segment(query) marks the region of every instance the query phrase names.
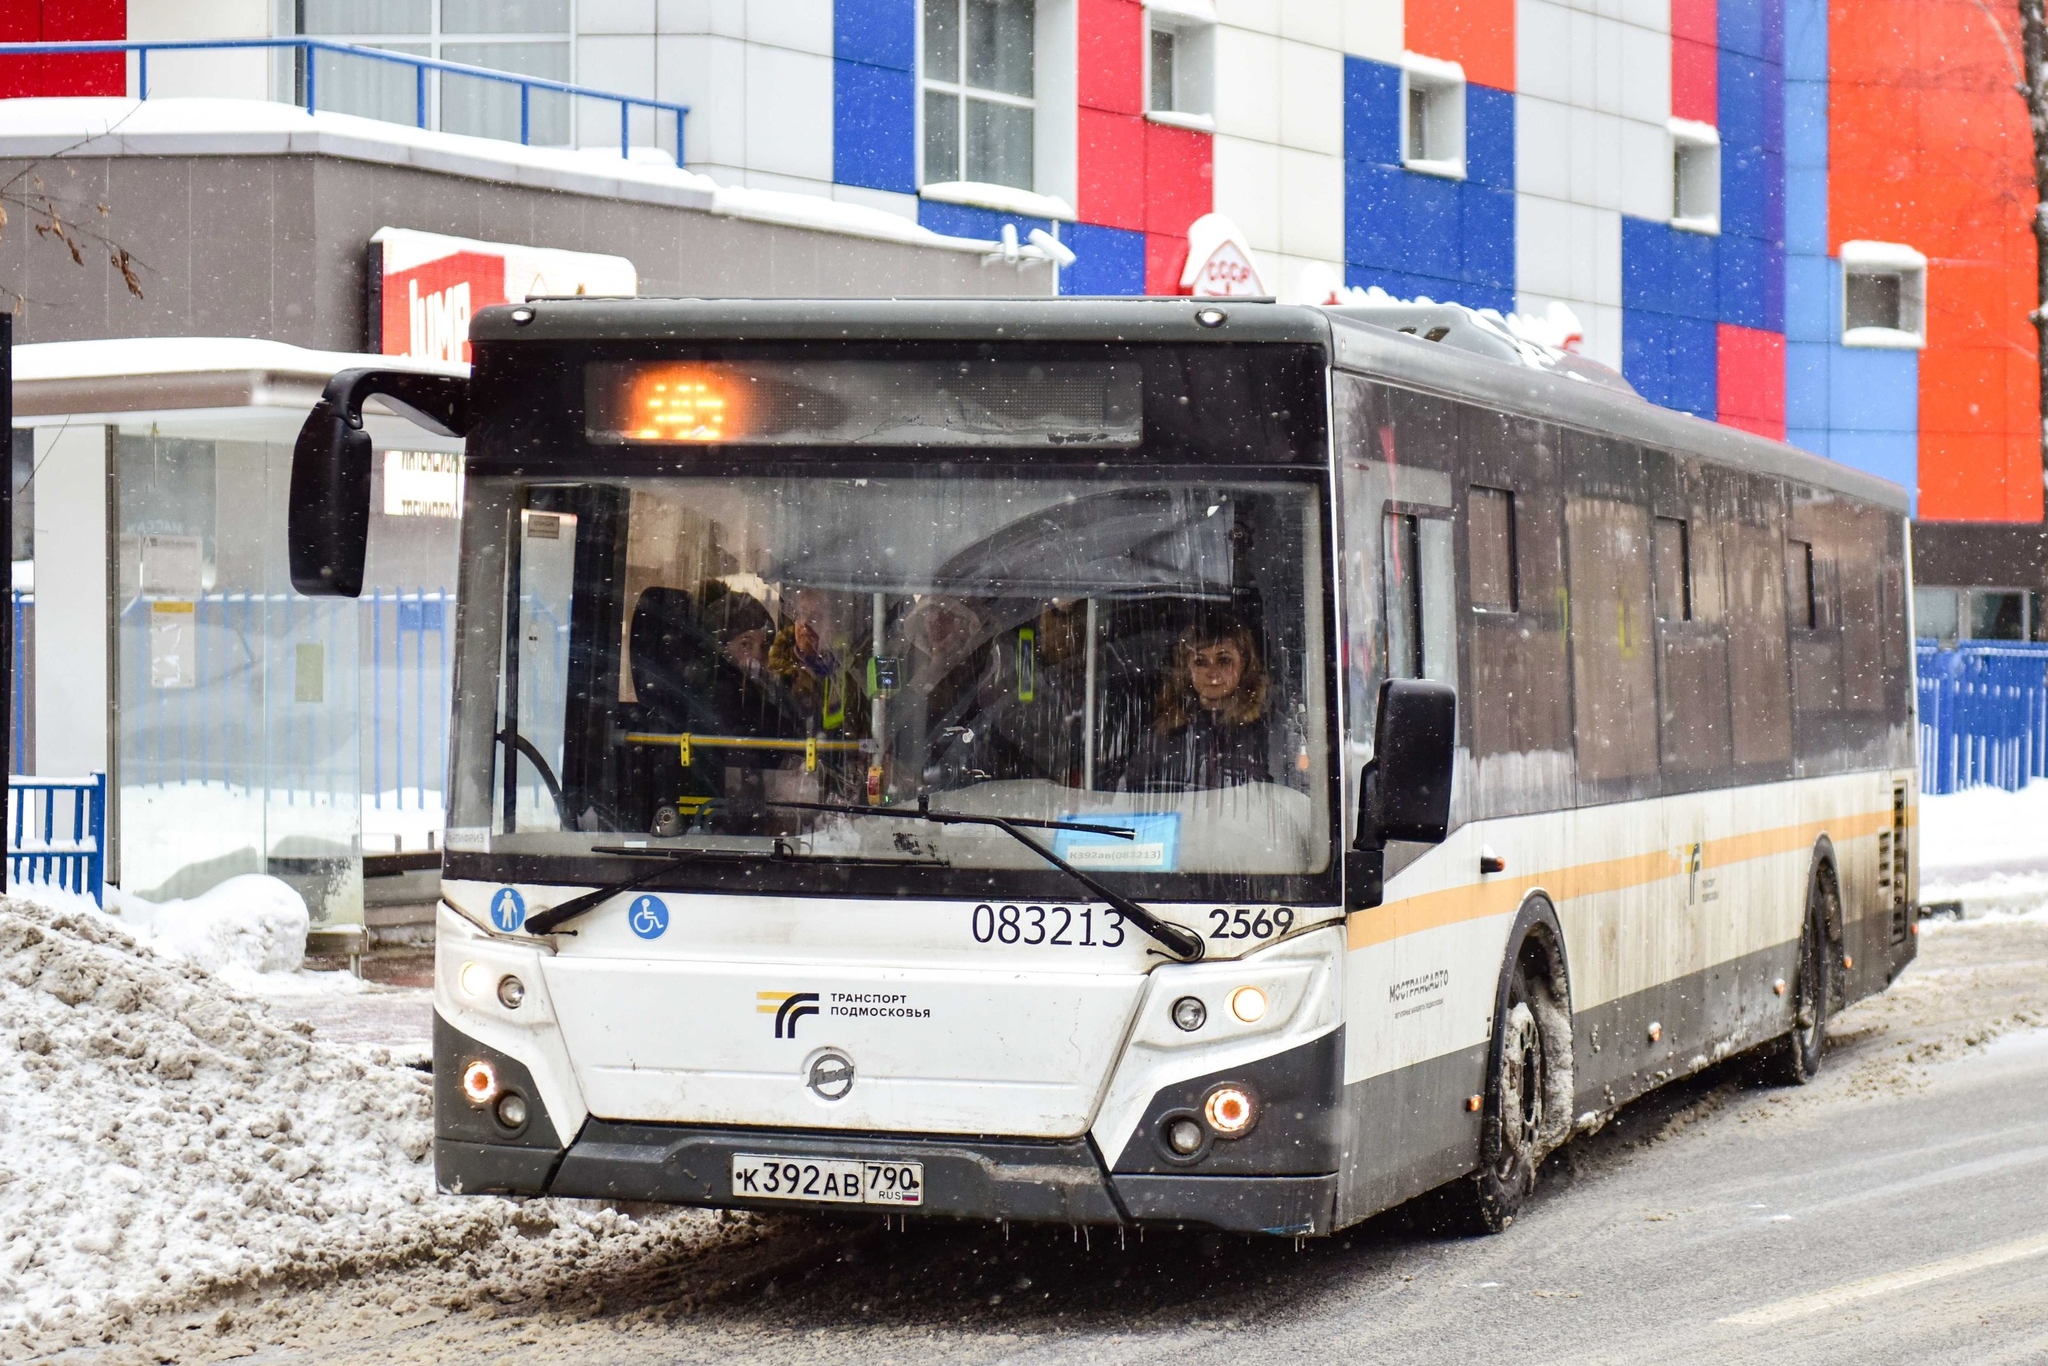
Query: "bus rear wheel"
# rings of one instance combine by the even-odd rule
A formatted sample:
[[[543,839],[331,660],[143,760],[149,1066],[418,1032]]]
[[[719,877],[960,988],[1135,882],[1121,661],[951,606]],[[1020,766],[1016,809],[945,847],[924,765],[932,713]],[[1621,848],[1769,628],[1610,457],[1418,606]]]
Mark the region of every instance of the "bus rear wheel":
[[[1807,909],[1795,982],[1792,1027],[1772,1048],[1765,1067],[1767,1079],[1779,1085],[1807,1085],[1819,1074],[1824,1054],[1831,979],[1831,951],[1827,927],[1834,896],[1832,881],[1824,874],[1816,878]]]

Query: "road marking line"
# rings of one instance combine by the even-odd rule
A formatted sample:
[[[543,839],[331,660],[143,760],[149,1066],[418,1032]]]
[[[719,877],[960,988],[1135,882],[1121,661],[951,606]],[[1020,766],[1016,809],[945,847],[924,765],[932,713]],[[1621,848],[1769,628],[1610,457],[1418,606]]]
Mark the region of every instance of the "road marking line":
[[[1930,1282],[2048,1253],[2048,1233],[1964,1255],[1866,1279],[1783,1301],[1720,1319],[1721,1324],[1743,1327],[1767,1327],[1870,1298],[1886,1295]]]

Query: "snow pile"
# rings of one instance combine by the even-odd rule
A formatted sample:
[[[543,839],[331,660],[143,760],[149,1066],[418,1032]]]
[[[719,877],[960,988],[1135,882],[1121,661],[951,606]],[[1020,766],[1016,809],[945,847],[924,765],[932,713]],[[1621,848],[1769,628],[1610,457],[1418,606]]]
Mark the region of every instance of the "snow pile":
[[[133,897],[109,897],[124,923],[147,935],[154,949],[183,959],[217,976],[238,969],[255,973],[290,973],[302,968],[310,916],[301,894],[280,879],[262,874],[246,874],[227,879],[198,897],[158,904]]]
[[[286,1025],[195,967],[162,956],[98,912],[0,899],[0,1360],[102,1338],[133,1317],[271,1278],[308,1279],[453,1254],[486,1259],[586,1256],[639,1225],[599,1208],[440,1196],[431,1186],[429,1079],[377,1056],[315,1040],[310,1025]]]
[[[1919,811],[1922,903],[1963,901],[1972,909],[2048,913],[2048,781],[2037,780],[2015,793],[1991,787],[1975,787],[1944,796],[1922,796]]]

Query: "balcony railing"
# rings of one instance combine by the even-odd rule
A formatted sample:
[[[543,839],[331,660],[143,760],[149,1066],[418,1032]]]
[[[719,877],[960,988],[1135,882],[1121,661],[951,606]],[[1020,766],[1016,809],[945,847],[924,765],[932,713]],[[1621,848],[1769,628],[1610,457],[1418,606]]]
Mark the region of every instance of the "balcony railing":
[[[411,69],[414,79],[414,120],[417,127],[428,128],[431,105],[429,71],[518,87],[520,144],[532,145],[534,93],[539,92],[614,105],[619,111],[619,145],[622,158],[631,152],[631,114],[636,108],[674,116],[676,164],[684,163],[684,124],[689,106],[611,92],[566,82],[318,38],[292,37],[263,39],[184,40],[151,42],[93,41],[30,43],[0,43],[0,57],[64,56],[103,53],[137,53],[137,95],[142,100],[150,98],[150,60],[152,53],[262,49],[295,51],[299,102],[310,113],[319,112],[319,54],[387,63]]]

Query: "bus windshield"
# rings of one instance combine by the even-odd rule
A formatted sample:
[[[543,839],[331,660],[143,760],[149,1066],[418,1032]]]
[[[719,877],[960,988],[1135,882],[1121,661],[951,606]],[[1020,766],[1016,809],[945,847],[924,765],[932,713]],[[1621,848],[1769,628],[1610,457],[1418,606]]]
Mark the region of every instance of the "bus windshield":
[[[1001,869],[1044,865],[996,828],[871,819],[808,808],[852,805],[1027,818],[1044,846],[1089,874],[1314,874],[1328,866],[1330,837],[1321,516],[1315,485],[1276,478],[1151,474],[1142,482],[1051,466],[1045,472],[674,476],[543,482],[493,475],[472,478],[451,840],[502,853],[582,855],[622,845],[789,859]]]

